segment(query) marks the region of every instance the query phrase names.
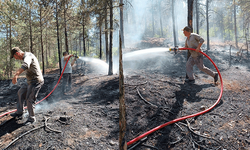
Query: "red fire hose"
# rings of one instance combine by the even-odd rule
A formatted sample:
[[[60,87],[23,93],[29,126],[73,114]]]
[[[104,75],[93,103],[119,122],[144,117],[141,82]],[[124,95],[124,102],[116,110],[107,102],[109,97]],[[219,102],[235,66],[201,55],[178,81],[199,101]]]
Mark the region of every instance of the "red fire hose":
[[[37,104],[38,104],[43,101],[48,97],[51,95],[58,85],[61,79],[67,64],[71,56],[70,56],[66,62],[66,63],[60,77],[59,78],[59,79],[53,90],[45,97],[41,100],[36,103]],[[0,115],[0,118],[6,115],[17,111],[17,109],[13,110],[7,112]],[[27,109],[27,105],[26,107],[23,108],[26,109]]]
[[[211,58],[206,54],[200,51],[199,52],[208,58],[212,63],[216,69],[220,78],[221,84],[221,89],[220,94],[216,102],[209,108],[203,111],[199,112],[195,114],[188,115],[180,118],[175,119],[166,123],[156,127],[145,133],[135,138],[127,143],[127,147],[128,146],[136,142],[152,133],[164,127],[177,122],[180,121],[185,120],[185,119],[201,115],[211,110],[212,109],[219,103],[222,96],[223,90],[223,84],[222,77],[218,68]],[[177,51],[175,50],[191,50],[195,51],[195,49],[189,48],[174,48],[175,52]]]

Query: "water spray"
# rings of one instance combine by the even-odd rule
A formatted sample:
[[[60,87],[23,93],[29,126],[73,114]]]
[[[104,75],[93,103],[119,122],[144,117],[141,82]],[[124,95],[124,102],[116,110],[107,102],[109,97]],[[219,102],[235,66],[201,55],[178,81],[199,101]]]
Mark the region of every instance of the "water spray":
[[[217,100],[212,106],[205,110],[194,114],[189,115],[179,118],[173,120],[161,125],[156,127],[137,137],[133,139],[127,143],[127,146],[129,146],[138,141],[142,139],[152,133],[162,128],[174,123],[190,118],[198,116],[208,112],[211,110],[219,103],[223,93],[223,84],[222,77],[218,68],[211,58],[206,54],[200,51],[199,52],[208,58],[212,63],[216,69],[220,78],[221,84],[221,89],[220,94]],[[169,51],[172,51],[172,49],[175,53],[175,55],[178,50],[191,50],[195,51],[197,49],[189,48],[178,48],[178,46],[175,46],[175,48],[170,48]]]

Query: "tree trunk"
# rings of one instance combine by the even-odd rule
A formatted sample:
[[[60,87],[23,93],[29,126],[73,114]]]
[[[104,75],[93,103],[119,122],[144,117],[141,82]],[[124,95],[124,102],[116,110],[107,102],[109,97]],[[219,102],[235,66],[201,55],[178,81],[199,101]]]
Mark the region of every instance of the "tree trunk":
[[[109,68],[108,75],[113,75],[113,67],[112,52],[112,48],[113,34],[113,0],[110,0],[110,37],[109,52]]]
[[[195,0],[188,0],[188,14],[187,21],[188,25],[191,29],[191,32],[193,32],[193,28],[192,24],[193,18],[193,1]],[[191,55],[191,54],[188,50],[187,53],[187,61]],[[187,74],[186,73],[186,78],[188,78]]]
[[[9,30],[10,34],[10,38],[9,36],[10,42],[10,52],[12,48],[12,21],[10,17],[10,32]],[[10,60],[9,71],[10,71],[9,74],[8,78],[12,77],[12,71],[14,67],[13,61]]]
[[[86,51],[85,38],[85,26],[83,22],[83,44],[84,56],[86,56]]]
[[[234,12],[234,23],[235,37],[235,42],[236,48],[238,48],[238,44],[237,31],[237,27],[236,20],[237,22],[236,15],[236,7],[235,0],[233,0]]]
[[[100,59],[102,59],[102,28],[100,24],[99,32],[100,32],[99,36],[100,46],[99,50],[100,54]]]
[[[59,69],[60,73],[61,76],[62,67],[61,66],[61,60],[60,56],[61,58],[60,49],[60,44],[59,35],[59,31],[58,16],[58,7],[57,0],[56,1],[56,21],[57,31],[57,35],[58,49],[59,64],[60,71]]]
[[[160,30],[161,34],[161,37],[163,37],[163,31],[162,22],[162,18],[161,5],[161,0],[158,1],[159,10],[160,24],[160,28],[161,32]]]
[[[154,15],[154,8],[152,4],[152,36],[153,38],[155,34],[155,30],[153,29],[155,29],[154,24],[154,17],[155,13]],[[154,0],[151,1],[154,2]]]
[[[68,53],[69,53],[68,45],[68,41],[67,28],[66,14],[67,8],[66,9],[67,1],[67,0],[65,2],[64,15],[64,22],[65,36],[65,48]]]
[[[30,52],[33,53],[33,46],[32,33],[32,26],[31,13],[31,4],[29,1],[29,19],[30,33]]]
[[[124,3],[123,5],[123,0],[120,0],[120,28],[121,36],[122,44],[122,48],[125,48],[124,35],[123,19],[123,7]]]
[[[188,18],[187,22],[188,20],[188,25],[191,29],[191,32],[193,32],[193,27],[192,23],[193,19],[193,1],[195,0],[188,0]],[[187,53],[187,61],[190,56],[191,54],[188,50]]]
[[[172,0],[172,17],[173,31],[174,45],[175,46],[177,46],[176,37],[176,33],[175,30],[176,32],[175,25],[175,17],[174,8],[175,0]]]
[[[47,22],[46,25],[46,40],[45,38],[46,46],[46,55],[45,53],[46,59],[46,67],[47,69],[49,65],[48,60],[48,51],[49,53],[48,48],[48,40],[47,27]]]
[[[81,33],[79,31],[79,54],[76,56],[81,56],[82,52],[81,39]]]
[[[126,133],[126,114],[125,97],[124,80],[123,70],[122,53],[122,47],[121,32],[119,35],[119,111],[120,109],[119,114],[119,150],[127,150]]]
[[[196,0],[196,22],[197,34],[199,34],[199,8],[198,1],[200,0]]]
[[[206,0],[206,15],[207,29],[207,50],[211,49],[210,48],[210,44],[209,33],[209,19],[208,12],[209,4],[209,0]]]
[[[41,45],[42,57],[42,61],[43,75],[45,74],[44,60],[44,55],[43,50],[44,52],[43,47],[43,34],[42,29],[43,31],[42,26],[42,7],[40,4],[40,30],[41,38],[40,36],[41,40]]]
[[[108,48],[109,50],[108,43],[108,19],[107,21],[108,17],[108,15],[107,8],[108,10],[107,3],[108,3],[106,0],[105,5],[105,14],[104,12],[105,16],[105,41],[106,55],[106,63],[108,63],[109,59],[109,51]]]

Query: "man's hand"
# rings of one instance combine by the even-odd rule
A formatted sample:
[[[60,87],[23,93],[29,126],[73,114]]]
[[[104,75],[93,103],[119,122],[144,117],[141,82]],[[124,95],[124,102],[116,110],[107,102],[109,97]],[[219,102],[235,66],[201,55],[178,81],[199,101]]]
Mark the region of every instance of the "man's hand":
[[[12,83],[15,84],[17,83],[17,77],[19,77],[15,75],[12,80]]]
[[[25,70],[21,68],[19,68],[16,72],[16,73],[13,78],[12,81],[13,84],[16,84],[17,83],[17,79],[20,74]]]
[[[195,51],[198,52],[200,51],[200,48],[198,46]]]

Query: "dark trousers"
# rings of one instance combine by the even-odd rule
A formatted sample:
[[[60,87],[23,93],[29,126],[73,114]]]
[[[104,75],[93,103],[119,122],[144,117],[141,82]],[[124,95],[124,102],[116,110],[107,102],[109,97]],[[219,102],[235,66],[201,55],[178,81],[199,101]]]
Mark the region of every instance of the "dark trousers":
[[[39,92],[41,88],[44,83],[43,81],[42,83],[38,83],[28,84],[30,85],[26,84],[22,85],[22,86],[18,91],[18,97],[17,108],[17,112],[18,114],[22,114],[24,109],[23,106],[24,106],[24,102],[26,99],[27,109],[29,113],[29,117],[31,117],[31,118],[35,116],[34,110],[35,106],[36,99]]]
[[[62,91],[63,93],[68,92],[66,91],[71,89],[72,79],[72,74],[70,73],[65,73],[64,72],[63,77]]]

